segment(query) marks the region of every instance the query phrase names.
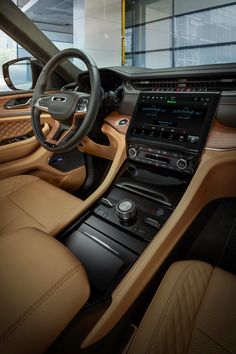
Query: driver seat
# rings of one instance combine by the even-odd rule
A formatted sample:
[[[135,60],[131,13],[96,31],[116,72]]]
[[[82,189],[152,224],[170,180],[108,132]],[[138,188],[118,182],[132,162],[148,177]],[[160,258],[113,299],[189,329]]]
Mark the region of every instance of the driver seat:
[[[82,200],[46,182],[35,176],[29,175],[18,175],[0,180],[0,236],[7,233],[16,231],[26,227],[33,227],[53,236],[57,233],[78,214],[78,210],[81,208]]]
[[[0,237],[0,257],[1,261],[0,274],[1,289],[0,296],[0,354],[37,354],[44,353],[47,349],[86,303],[90,293],[89,281],[82,263],[60,242],[41,231],[31,228],[25,228],[13,233],[9,233]]]

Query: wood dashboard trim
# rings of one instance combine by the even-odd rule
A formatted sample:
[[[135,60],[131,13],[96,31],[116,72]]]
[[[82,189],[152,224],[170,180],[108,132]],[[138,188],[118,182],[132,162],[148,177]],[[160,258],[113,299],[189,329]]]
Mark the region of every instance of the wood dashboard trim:
[[[102,128],[102,132],[108,137],[110,145],[107,146],[96,143],[87,137],[81,142],[80,151],[110,160],[113,160],[116,154],[117,150],[117,142],[111,134],[112,131],[114,130],[121,135],[125,135],[128,129],[131,117],[122,115],[116,112],[112,112],[110,115],[105,118],[105,123]],[[129,122],[124,126],[120,126],[116,123],[120,120],[126,118]],[[107,129],[107,126],[109,126],[113,129]]]
[[[229,127],[222,124],[219,121],[215,120],[212,127],[211,131],[210,131],[206,145],[206,149],[215,149],[219,150],[224,149],[235,149],[236,147],[236,128]]]
[[[112,113],[108,115],[105,119],[105,122],[112,126],[113,128],[122,134],[126,134],[127,131],[131,120],[131,116],[127,115],[122,115],[117,112],[112,112]],[[118,123],[118,122],[123,119],[127,119],[128,121],[128,123],[127,124],[123,126],[119,126]]]

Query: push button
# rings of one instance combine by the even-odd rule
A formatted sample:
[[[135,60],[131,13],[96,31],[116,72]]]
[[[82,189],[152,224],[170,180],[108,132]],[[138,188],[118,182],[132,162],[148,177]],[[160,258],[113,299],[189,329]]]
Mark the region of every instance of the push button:
[[[128,119],[124,118],[124,119],[119,120],[117,124],[119,126],[124,126],[129,122]]]
[[[104,210],[101,208],[96,208],[95,211],[96,214],[104,218],[106,218],[108,215],[108,213]]]
[[[145,223],[154,227],[158,229],[160,229],[161,225],[160,222],[154,219],[147,217],[145,217],[144,220]]]
[[[108,207],[109,208],[115,207],[114,206],[114,204],[107,198],[103,198],[102,197],[101,202],[103,205]]]
[[[147,232],[143,229],[139,227],[135,227],[132,229],[133,233],[135,233],[136,236],[139,237],[143,239],[145,239],[147,235]]]

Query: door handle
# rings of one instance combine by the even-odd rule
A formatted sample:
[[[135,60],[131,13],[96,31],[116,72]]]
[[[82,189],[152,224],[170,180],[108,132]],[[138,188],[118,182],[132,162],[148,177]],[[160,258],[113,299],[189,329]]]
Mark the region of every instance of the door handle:
[[[27,97],[26,102],[24,98],[21,99],[17,98],[19,99],[14,99],[7,102],[4,107],[6,109],[12,109],[25,108],[31,104],[32,98],[30,98],[32,97],[28,98]],[[19,102],[23,101],[22,102],[22,103]]]

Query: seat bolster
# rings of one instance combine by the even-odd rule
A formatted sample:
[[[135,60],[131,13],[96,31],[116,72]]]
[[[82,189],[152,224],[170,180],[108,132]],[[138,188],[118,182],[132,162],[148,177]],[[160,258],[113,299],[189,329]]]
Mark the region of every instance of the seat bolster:
[[[29,183],[34,182],[39,179],[38,177],[30,175],[17,175],[19,176],[14,176],[10,177],[0,180],[0,199],[4,198],[15,192],[21,188],[23,186]]]
[[[90,292],[88,280],[82,264],[78,260],[68,249],[55,239],[39,230],[31,228],[26,228],[14,233],[2,236],[0,240],[0,281],[1,285],[0,300],[0,353],[5,354],[21,354],[43,353],[67,325],[86,302]]]
[[[54,236],[76,217],[83,203],[80,199],[61,189],[37,177],[29,175],[19,175],[0,180],[0,236],[9,232],[13,232],[20,229],[29,227],[39,229],[50,235]]]
[[[160,353],[180,353],[182,354],[187,352],[193,329],[195,318],[208,285],[213,269],[209,264],[197,261],[182,261],[173,264],[167,272],[142,321],[131,345],[127,351],[129,354]]]

